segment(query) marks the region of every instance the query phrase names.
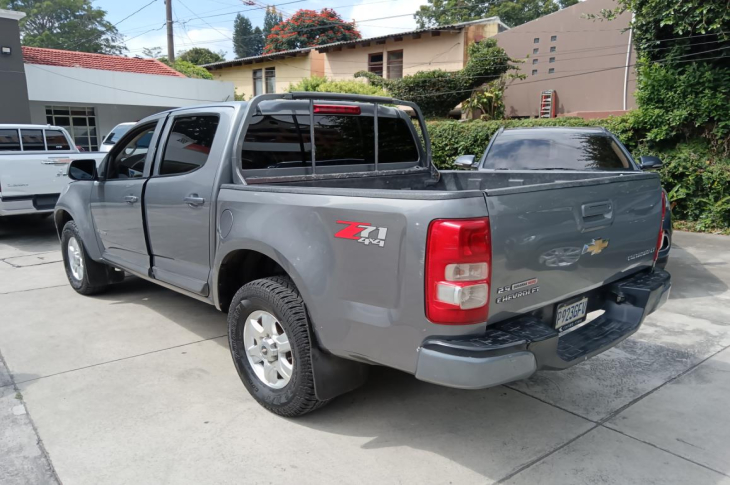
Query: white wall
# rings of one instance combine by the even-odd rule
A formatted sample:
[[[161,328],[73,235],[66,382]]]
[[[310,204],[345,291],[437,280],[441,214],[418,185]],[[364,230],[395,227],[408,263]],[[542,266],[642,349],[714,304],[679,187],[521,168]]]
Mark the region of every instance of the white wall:
[[[136,122],[150,115],[172,108],[172,106],[166,107],[138,106],[126,106],[88,103],[73,103],[30,101],[31,119],[31,123],[36,124],[46,124],[46,119],[45,108],[50,105],[63,106],[74,106],[95,107],[97,126],[97,135],[99,138],[99,143],[117,124],[125,122]]]
[[[230,100],[234,99],[234,83],[168,76],[129,73],[90,69],[25,64],[29,101],[42,101],[50,104],[65,105],[72,103],[87,105],[101,104],[143,106],[161,106],[178,107]]]

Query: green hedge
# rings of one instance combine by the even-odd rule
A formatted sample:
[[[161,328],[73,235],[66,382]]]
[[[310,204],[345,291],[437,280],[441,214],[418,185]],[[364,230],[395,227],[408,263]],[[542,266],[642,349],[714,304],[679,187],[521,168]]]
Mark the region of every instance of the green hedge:
[[[709,140],[700,138],[689,141],[657,143],[646,141],[647,131],[637,111],[623,116],[591,120],[579,118],[534,119],[491,121],[475,120],[471,121],[431,120],[427,124],[432,143],[433,159],[438,169],[454,169],[453,162],[458,155],[471,154],[479,156],[483,153],[492,135],[501,127],[572,126],[603,126],[618,136],[635,157],[651,154],[663,159],[664,165],[660,172],[665,189],[669,192],[673,207],[673,213],[676,218],[696,222],[695,227],[701,230],[721,230],[730,228],[730,157],[712,150]]]

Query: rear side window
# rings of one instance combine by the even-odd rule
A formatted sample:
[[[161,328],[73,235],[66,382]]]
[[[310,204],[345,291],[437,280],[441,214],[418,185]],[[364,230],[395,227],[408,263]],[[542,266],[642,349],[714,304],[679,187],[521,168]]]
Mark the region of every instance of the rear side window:
[[[169,134],[158,175],[171,175],[187,173],[203,166],[207,161],[212,146],[219,121],[219,117],[215,115],[206,115],[202,116],[190,116],[176,118]]]
[[[0,129],[0,151],[20,151],[20,141],[19,137],[18,130],[12,129]]]
[[[43,134],[43,130],[38,130],[22,129],[21,134],[22,142],[24,151],[45,151],[45,144]]]
[[[549,133],[536,130],[532,132],[504,132],[496,138],[487,155],[483,168],[490,169],[534,170],[549,169],[592,170],[632,170],[629,160],[613,138],[603,133],[589,133],[576,131],[556,132]]]
[[[70,147],[66,138],[63,133],[59,130],[46,130],[45,133],[47,148],[50,151],[59,150],[70,150]]]
[[[244,140],[242,152],[242,170],[277,168],[311,167],[310,117],[306,115],[300,116],[282,114],[258,116],[253,117]],[[332,166],[374,163],[374,121],[372,116],[314,115],[315,158],[318,166]],[[379,163],[417,162],[419,158],[416,142],[407,121],[401,118],[378,117],[379,148]]]

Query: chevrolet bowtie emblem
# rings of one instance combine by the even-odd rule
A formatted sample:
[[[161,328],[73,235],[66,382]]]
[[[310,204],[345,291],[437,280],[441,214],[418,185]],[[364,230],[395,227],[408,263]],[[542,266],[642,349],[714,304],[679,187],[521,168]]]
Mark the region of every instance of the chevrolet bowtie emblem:
[[[599,238],[600,239],[593,239],[591,244],[585,244],[582,251],[582,254],[589,253],[592,255],[600,254],[604,249],[608,247],[610,241]]]

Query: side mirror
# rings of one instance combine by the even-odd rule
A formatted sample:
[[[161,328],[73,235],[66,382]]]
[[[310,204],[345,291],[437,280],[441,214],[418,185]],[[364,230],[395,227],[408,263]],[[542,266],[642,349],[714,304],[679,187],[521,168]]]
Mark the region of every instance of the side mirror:
[[[69,164],[68,176],[70,180],[87,181],[96,180],[97,176],[96,161],[92,159],[82,159],[78,160],[74,160]]]
[[[654,156],[641,156],[639,165],[642,170],[646,170],[657,169],[662,166],[662,162],[658,157]]]
[[[454,163],[457,167],[462,168],[473,168],[475,160],[475,155],[462,155],[457,157]]]

